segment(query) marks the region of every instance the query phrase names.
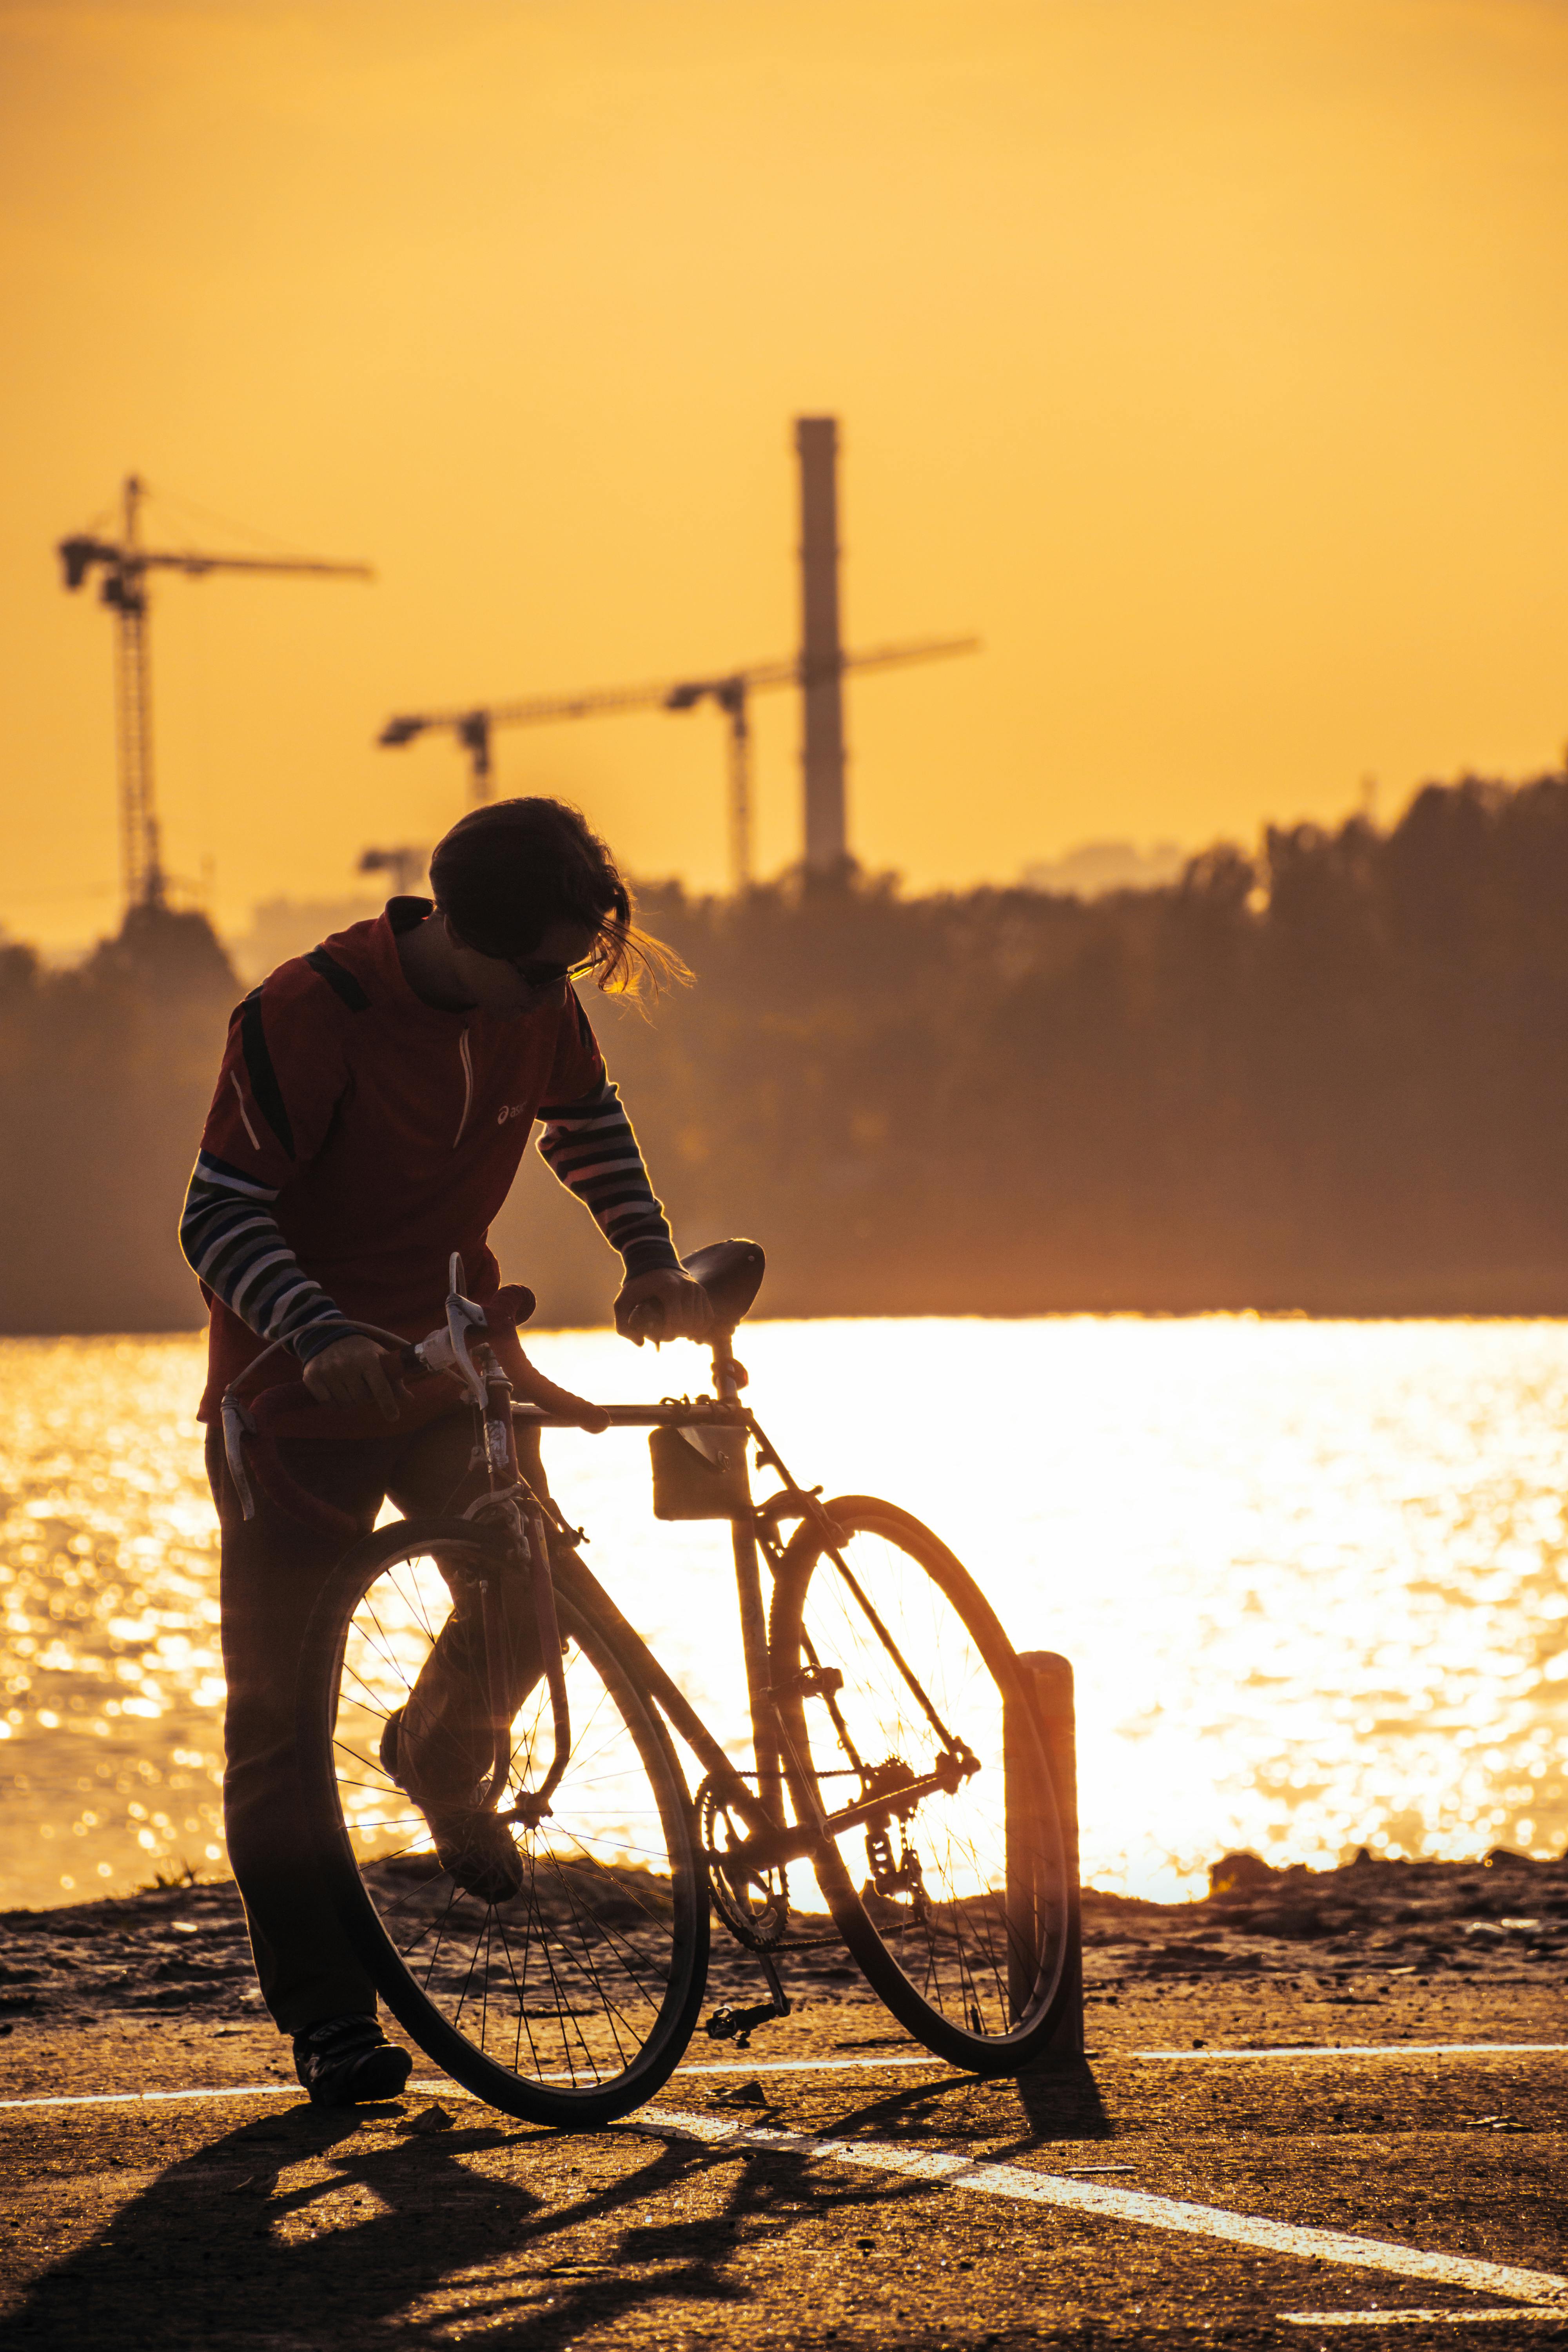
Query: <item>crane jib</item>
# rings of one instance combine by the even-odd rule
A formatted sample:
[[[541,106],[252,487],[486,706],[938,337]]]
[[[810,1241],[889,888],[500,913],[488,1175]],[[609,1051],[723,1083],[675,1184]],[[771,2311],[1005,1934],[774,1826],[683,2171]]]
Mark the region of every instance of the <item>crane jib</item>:
[[[728,768],[732,879],[736,890],[745,890],[752,879],[751,737],[747,705],[751,694],[795,686],[805,691],[847,672],[886,668],[979,651],[980,639],[973,637],[919,640],[809,659],[802,656],[750,665],[713,676],[585,690],[572,695],[543,697],[456,710],[397,714],[387,719],[376,740],[380,748],[402,748],[427,732],[449,731],[469,756],[472,798],[480,804],[490,796],[491,730],[500,726],[540,724],[657,709],[680,712],[710,700],[728,719]]]
[[[194,578],[221,572],[372,580],[375,574],[369,565],[300,556],[258,556],[192,550],[150,549],[141,540],[141,509],[146,492],[141,478],[131,475],[122,485],[121,534],[117,541],[79,532],[58,542],[66,589],[79,591],[95,570],[101,570],[100,600],[115,613],[117,624],[117,730],[122,869],[128,906],[163,906],[166,888],[153,788],[146,574],[165,570]]]

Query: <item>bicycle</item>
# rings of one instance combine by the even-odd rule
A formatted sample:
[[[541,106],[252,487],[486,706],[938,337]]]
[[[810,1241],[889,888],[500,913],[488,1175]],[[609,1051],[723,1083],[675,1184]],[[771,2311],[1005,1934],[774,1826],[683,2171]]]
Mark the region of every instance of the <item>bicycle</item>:
[[[465,1298],[456,1258],[446,1328],[414,1347],[384,1332],[409,1378],[455,1373],[472,1407],[487,1487],[465,1516],[399,1521],[352,1543],[323,1588],[305,1642],[297,1730],[313,1847],[351,1938],[392,2013],[440,2068],[498,2110],[542,2123],[587,2128],[623,2115],[658,2093],[695,2032],[709,1969],[710,1910],[763,1970],[768,1999],[709,2018],[709,2032],[739,2041],[789,2006],[779,1974],[794,1917],[816,1943],[827,1927],[898,2021],[936,2054],[979,2075],[1018,2072],[1050,2044],[1065,2003],[1069,1898],[1064,1841],[1042,1729],[1016,1653],[972,1578],[936,1535],[891,1503],[801,1487],[746,1404],[733,1335],[762,1286],[764,1256],[757,1244],[730,1241],[687,1259],[715,1310],[710,1395],[595,1408],[593,1425],[649,1429],[656,1517],[731,1520],[751,1728],[749,1762],[737,1767],[580,1556],[580,1536],[520,1470],[516,1429],[581,1424],[582,1404],[530,1373],[542,1402],[517,1402],[490,1342],[499,1315]],[[426,1806],[408,1796],[410,1723],[449,1785],[509,1827],[521,1886],[500,1901],[469,1891],[437,1855]],[[282,1507],[321,1513],[289,1481],[271,1436],[288,1400],[272,1390],[249,1412],[232,1391],[224,1407],[229,1462],[249,1508],[248,1471]],[[813,1873],[829,1919],[795,1909],[790,1869]],[[760,1503],[751,1494],[749,1454],[781,1484]],[[693,1753],[704,1777],[689,1790],[671,1733]]]

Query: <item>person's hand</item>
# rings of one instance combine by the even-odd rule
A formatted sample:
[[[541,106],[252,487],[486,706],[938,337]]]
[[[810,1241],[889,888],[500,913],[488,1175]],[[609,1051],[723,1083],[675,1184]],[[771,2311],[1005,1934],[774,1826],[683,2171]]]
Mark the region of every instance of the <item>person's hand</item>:
[[[615,1302],[615,1321],[620,1333],[640,1347],[645,1337],[658,1341],[679,1338],[705,1339],[714,1323],[710,1302],[700,1284],[682,1269],[658,1269],[627,1279]]]
[[[386,1421],[396,1422],[405,1391],[387,1351],[368,1337],[354,1335],[340,1339],[313,1357],[303,1368],[303,1381],[317,1403],[346,1409],[373,1403]]]

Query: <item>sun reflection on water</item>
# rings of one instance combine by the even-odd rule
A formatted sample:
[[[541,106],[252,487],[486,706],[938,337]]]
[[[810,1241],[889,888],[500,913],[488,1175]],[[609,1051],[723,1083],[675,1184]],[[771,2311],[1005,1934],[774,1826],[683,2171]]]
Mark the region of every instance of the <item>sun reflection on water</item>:
[[[1568,1326],[1557,1323],[1328,1323],[1089,1318],[760,1324],[743,1338],[757,1412],[803,1483],[887,1495],[928,1519],[970,1565],[1019,1645],[1064,1651],[1077,1669],[1085,1873],[1094,1883],[1156,1894],[1193,1888],[1215,1853],[1240,1843],[1279,1860],[1332,1861],[1357,1845],[1400,1853],[1472,1854],[1498,1843],[1552,1853],[1568,1843],[1568,1604],[1559,1465],[1568,1408]],[[216,1540],[192,1410],[202,1343],[184,1338],[0,1342],[0,1764],[9,1787],[0,1827],[0,1901],[34,1904],[126,1888],[171,1870],[222,1868]],[[638,1436],[562,1434],[550,1454],[557,1494],[594,1538],[589,1560],[727,1740],[745,1724],[723,1529],[652,1522],[646,1450]],[[703,1385],[704,1360],[691,1349],[635,1355],[606,1333],[564,1333],[533,1342],[542,1367],[587,1392],[627,1398]]]
[[[176,1862],[210,1872],[223,1858],[220,1805],[222,1675],[218,1646],[216,1535],[189,1417],[200,1346],[184,1339],[20,1340],[0,1343],[0,1600],[6,1636],[0,1665],[0,1753],[9,1782],[0,1842],[0,1895],[15,1904],[123,1890]]]

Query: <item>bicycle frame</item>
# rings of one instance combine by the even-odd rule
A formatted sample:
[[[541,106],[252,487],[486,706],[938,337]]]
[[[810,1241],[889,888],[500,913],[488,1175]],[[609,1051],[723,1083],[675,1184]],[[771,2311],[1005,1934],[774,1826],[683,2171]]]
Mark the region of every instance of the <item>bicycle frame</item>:
[[[815,1490],[799,1488],[749,1408],[739,1402],[735,1365],[726,1350],[715,1347],[715,1397],[604,1408],[611,1428],[701,1427],[741,1428],[756,1446],[760,1464],[775,1468],[784,1482],[779,1491],[731,1523],[751,1723],[756,1791],[586,1564],[579,1570],[638,1666],[644,1689],[700,1762],[722,1801],[742,1820],[751,1835],[730,1852],[733,1862],[758,1873],[810,1856],[846,1830],[881,1822],[938,1790],[950,1793],[979,1766],[963,1741],[954,1739],[837,1549],[837,1535]],[[937,1769],[805,1823],[784,1820],[784,1741],[771,1683],[761,1563],[764,1549],[775,1569],[783,1550],[774,1530],[784,1518],[810,1518],[818,1523],[832,1558],[943,1748]],[[527,1405],[513,1405],[512,1419],[543,1428],[574,1426],[566,1416]],[[799,1758],[791,1757],[799,1787],[808,1785]]]
[[[682,1738],[756,1841],[777,1836],[783,1830],[784,1774],[768,1674],[766,1612],[763,1594],[758,1524],[762,1512],[731,1522],[750,1712],[755,1790],[587,1565],[579,1559],[578,1570],[637,1666],[643,1688]],[[739,1428],[765,1449],[768,1445],[750,1412],[731,1397],[672,1401],[657,1405],[624,1404],[603,1408],[612,1428],[704,1427]],[[510,1406],[511,1424],[528,1423],[541,1429],[577,1426],[568,1416],[527,1404]],[[518,1472],[513,1444],[511,1468],[534,1510],[544,1510]],[[816,1824],[799,1853],[809,1852],[823,1832]],[[776,1516],[789,1489],[767,1507]],[[816,1498],[801,1496],[803,1510]]]
[[[732,1354],[731,1330],[721,1329],[710,1343],[714,1391],[709,1398],[595,1408],[600,1427],[739,1427],[784,1482],[777,1494],[731,1522],[750,1714],[756,1792],[585,1563],[580,1570],[640,1668],[644,1687],[704,1767],[716,1794],[751,1832],[726,1858],[745,1877],[807,1858],[849,1828],[883,1824],[939,1790],[951,1794],[979,1765],[971,1751],[949,1731],[839,1551],[837,1532],[816,1491],[801,1489],[740,1395],[748,1377]],[[866,1796],[858,1804],[794,1825],[784,1819],[783,1731],[773,1697],[760,1556],[764,1546],[776,1570],[780,1518],[814,1518],[826,1539],[825,1546],[943,1748],[935,1771]],[[445,1360],[461,1375],[478,1411],[490,1492],[469,1507],[469,1515],[510,1520],[520,1556],[529,1562],[552,1706],[554,1755],[544,1782],[518,1798],[509,1813],[533,1825],[544,1816],[571,1748],[569,1719],[544,1528],[545,1505],[522,1477],[516,1449],[516,1425],[581,1426],[580,1419],[540,1405],[516,1403],[494,1350],[482,1337],[485,1312],[460,1296],[461,1263],[454,1256],[445,1351],[437,1339],[415,1351],[422,1366]],[[492,1802],[510,1768],[510,1727],[498,1718],[495,1765],[482,1801]],[[810,1785],[800,1759],[792,1755],[798,1787]],[[486,1600],[486,1649],[489,1655],[492,1619]]]
[[[733,1356],[727,1328],[712,1339],[713,1395],[592,1408],[596,1428],[724,1428],[740,1431],[783,1483],[776,1493],[730,1518],[750,1714],[754,1789],[584,1562],[577,1568],[638,1669],[644,1690],[702,1765],[715,1795],[749,1832],[725,1857],[742,1879],[809,1858],[850,1828],[885,1824],[938,1790],[952,1793],[980,1764],[966,1745],[952,1734],[846,1561],[819,1490],[800,1487],[740,1394],[747,1376]],[[942,1752],[932,1772],[864,1794],[858,1802],[804,1822],[785,1820],[784,1735],[771,1684],[762,1559],[776,1571],[784,1549],[776,1530],[785,1519],[813,1521],[831,1559],[931,1727]],[[564,1772],[570,1752],[569,1708],[554,1604],[547,1527],[573,1535],[555,1505],[535,1493],[521,1471],[516,1443],[517,1427],[563,1428],[584,1426],[581,1403],[541,1380],[544,1393],[578,1404],[575,1412],[518,1401],[487,1335],[486,1310],[461,1296],[461,1263],[454,1257],[446,1329],[414,1346],[372,1326],[355,1327],[396,1349],[405,1378],[448,1370],[459,1377],[475,1412],[487,1488],[464,1513],[479,1527],[488,1521],[505,1540],[500,1572],[528,1574],[552,1707],[554,1754],[542,1782],[518,1796],[505,1816],[537,1827]],[[513,1765],[510,1725],[500,1699],[499,1629],[488,1577],[479,1578],[489,1685],[496,1738],[493,1765],[479,1801],[493,1805]],[[258,1433],[265,1412],[240,1406],[235,1382],[225,1398],[223,1414],[228,1461],[248,1517],[255,1507],[246,1478],[243,1435]],[[853,1768],[869,1779],[837,1712],[829,1669],[819,1685]],[[276,1496],[284,1507],[314,1507],[297,1488]],[[795,1785],[809,1790],[810,1777],[792,1752]],[[273,1449],[272,1478],[282,1475]]]

